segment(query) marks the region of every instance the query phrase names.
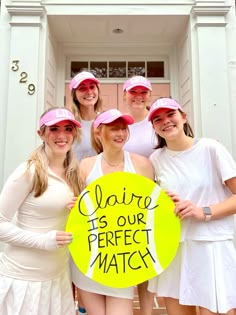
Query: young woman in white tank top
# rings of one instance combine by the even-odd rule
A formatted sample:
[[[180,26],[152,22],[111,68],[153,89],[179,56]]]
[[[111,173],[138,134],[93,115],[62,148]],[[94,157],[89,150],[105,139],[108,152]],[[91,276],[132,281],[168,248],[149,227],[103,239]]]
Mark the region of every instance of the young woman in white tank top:
[[[132,116],[128,115],[122,115],[116,108],[100,113],[96,118],[93,125],[92,141],[96,150],[99,155],[83,159],[80,164],[80,176],[84,187],[101,176],[114,172],[118,172],[122,171],[127,172],[136,173],[154,180],[153,170],[150,161],[145,157],[122,150],[129,136],[129,131],[128,126],[134,122]],[[80,293],[88,315],[113,315],[117,314],[128,315],[132,315],[133,311],[133,287],[125,288],[112,288],[98,283],[87,277],[81,273],[74,263],[72,263],[71,270],[73,282],[81,289]]]

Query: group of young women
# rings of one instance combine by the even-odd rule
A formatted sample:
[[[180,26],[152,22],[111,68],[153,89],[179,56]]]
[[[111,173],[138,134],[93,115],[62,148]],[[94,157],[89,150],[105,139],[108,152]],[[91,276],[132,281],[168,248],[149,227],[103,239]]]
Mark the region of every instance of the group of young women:
[[[119,289],[99,284],[82,273],[68,256],[67,245],[73,241],[73,234],[64,231],[69,212],[69,203],[90,183],[103,175],[121,171],[139,174],[156,181],[161,187],[175,195],[175,213],[181,220],[181,241],[176,255],[170,266],[157,277],[138,285],[141,311],[141,315],[152,315],[153,294],[163,297],[169,315],[196,315],[196,306],[201,315],[221,314],[234,315],[236,307],[236,254],[233,242],[234,232],[234,215],[236,211],[236,163],[224,147],[216,140],[195,137],[189,124],[187,115],[179,103],[170,98],[161,98],[155,101],[148,111],[152,88],[150,81],[140,76],[130,78],[124,84],[124,98],[130,113],[122,113],[116,109],[102,111],[99,82],[91,73],[84,71],[75,76],[69,83],[73,99],[72,111],[65,108],[52,108],[44,113],[40,119],[38,132],[43,144],[34,151],[27,161],[19,166],[10,176],[3,188],[0,198],[0,241],[7,243],[0,257],[0,314],[11,315],[48,314],[75,315],[74,300],[71,287],[71,279],[77,288],[80,306],[85,308],[88,315],[132,315],[134,287]]]

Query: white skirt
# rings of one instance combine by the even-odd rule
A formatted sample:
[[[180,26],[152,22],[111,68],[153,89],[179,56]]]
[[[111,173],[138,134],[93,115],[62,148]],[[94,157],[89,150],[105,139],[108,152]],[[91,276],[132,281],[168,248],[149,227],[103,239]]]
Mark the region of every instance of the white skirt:
[[[0,314],[9,315],[75,315],[75,309],[72,291],[70,278],[67,270],[61,274],[61,275],[54,279],[42,282],[38,281],[28,281],[15,279],[0,275]]]
[[[230,310],[236,308],[236,252],[232,239],[225,241],[210,242],[200,241],[186,241],[180,245],[176,256],[172,262],[164,272],[159,276],[149,280],[148,290],[155,293],[161,297],[171,297],[179,300],[179,303],[185,305],[193,305],[205,308],[215,313],[226,313]]]
[[[83,274],[78,268],[73,261],[72,257],[70,260],[70,265],[72,282],[76,285],[75,286],[85,291],[98,294],[115,297],[120,298],[129,299],[133,299],[134,295],[134,287],[122,288],[115,288],[106,286],[99,283],[91,279]]]

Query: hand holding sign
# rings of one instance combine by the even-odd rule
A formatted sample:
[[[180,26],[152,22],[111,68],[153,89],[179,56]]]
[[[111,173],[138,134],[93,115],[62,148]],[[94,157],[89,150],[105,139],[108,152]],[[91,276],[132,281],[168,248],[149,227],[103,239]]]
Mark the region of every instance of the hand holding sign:
[[[180,236],[180,221],[174,214],[174,204],[164,191],[151,180],[139,175],[123,172],[116,172],[101,177],[87,186],[78,198],[75,205],[70,214],[66,230],[73,233],[73,241],[69,246],[72,257],[76,265],[85,275],[98,282],[108,286],[120,288],[132,286],[145,281],[161,273],[170,263],[174,257],[178,247]]]

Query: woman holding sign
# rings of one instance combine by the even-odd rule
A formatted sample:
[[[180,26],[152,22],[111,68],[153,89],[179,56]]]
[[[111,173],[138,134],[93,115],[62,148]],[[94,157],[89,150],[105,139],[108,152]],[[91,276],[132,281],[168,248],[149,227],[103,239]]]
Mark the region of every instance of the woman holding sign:
[[[152,180],[154,179],[152,166],[149,160],[142,156],[124,151],[123,148],[129,136],[129,132],[128,125],[132,124],[134,120],[131,115],[121,114],[116,108],[100,113],[94,120],[92,138],[94,146],[98,154],[97,156],[87,158],[82,160],[80,165],[81,177],[84,188],[95,180],[106,174],[117,172],[123,172],[136,173],[147,177]],[[80,272],[74,263],[71,269],[73,282],[81,289],[81,296],[88,315],[131,315],[133,312],[133,287],[123,288],[113,288],[97,283]]]
[[[157,135],[158,143],[157,150],[150,157],[160,186],[167,190],[176,192],[180,196],[180,201],[176,203],[175,213],[182,221],[182,239],[176,257],[167,269],[157,278],[149,281],[149,289],[164,297],[167,310],[169,315],[192,315],[197,313],[195,305],[199,307],[200,315],[221,314],[233,315],[236,307],[236,254],[233,242],[234,230],[234,219],[236,199],[236,164],[228,152],[218,141],[204,138],[200,139],[194,138],[192,130],[187,120],[187,116],[180,105],[175,100],[168,98],[162,98],[153,103],[150,110],[149,118]]]
[[[67,207],[73,195],[79,195],[79,166],[77,160],[72,153],[72,144],[76,136],[80,123],[76,121],[72,112],[64,108],[52,108],[41,115],[38,133],[43,143],[31,155],[27,162],[20,165],[11,175],[3,188],[0,198],[0,241],[7,244],[0,258],[0,314],[9,315],[13,314],[22,315],[42,314],[53,315],[74,315],[75,311],[71,285],[68,269],[68,254],[67,245],[72,241],[72,234],[64,231],[68,215]]]

